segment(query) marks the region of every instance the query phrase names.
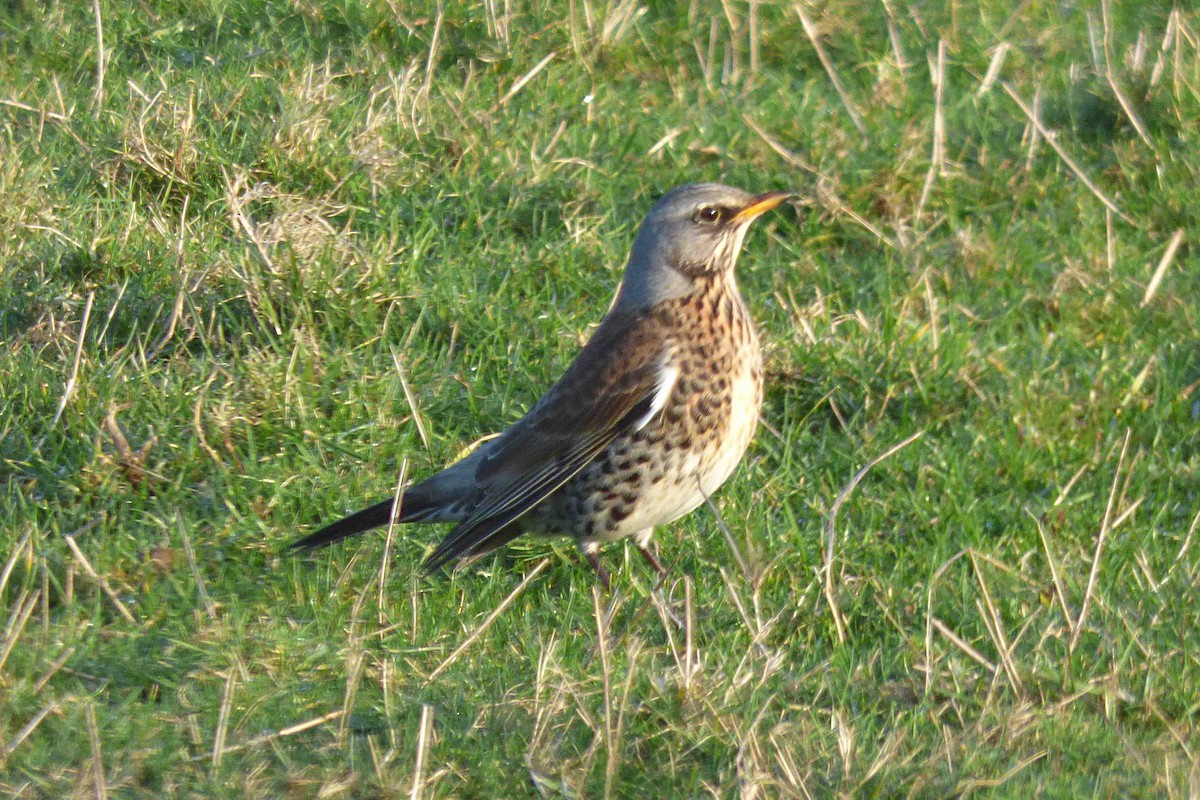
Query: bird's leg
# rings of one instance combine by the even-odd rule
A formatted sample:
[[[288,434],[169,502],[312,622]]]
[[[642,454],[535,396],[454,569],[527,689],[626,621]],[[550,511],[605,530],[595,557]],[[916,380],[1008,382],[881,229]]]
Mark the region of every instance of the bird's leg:
[[[651,539],[654,528],[647,528],[636,533],[633,537],[635,545],[640,553],[652,567],[660,578],[660,584],[667,574],[666,570],[662,565],[657,556],[656,552],[657,548],[651,544]]]
[[[588,562],[595,571],[606,591],[611,591],[611,581],[609,573],[600,561],[595,547],[585,547],[583,551]]]
[[[641,544],[637,544],[637,549],[648,562],[659,576],[665,577],[667,573],[666,569],[662,565],[654,551],[649,546]]]

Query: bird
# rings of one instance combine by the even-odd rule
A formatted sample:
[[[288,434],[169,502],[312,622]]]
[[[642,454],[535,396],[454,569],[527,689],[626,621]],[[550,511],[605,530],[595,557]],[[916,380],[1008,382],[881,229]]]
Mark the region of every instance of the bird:
[[[636,232],[622,279],[607,314],[565,372],[523,417],[452,465],[401,490],[399,510],[389,498],[328,525],[290,544],[293,550],[311,550],[392,523],[457,523],[424,562],[425,575],[453,562],[467,565],[527,532],[573,537],[601,582],[609,588],[610,578],[598,555],[603,544],[630,537],[657,574],[667,574],[650,544],[654,528],[673,522],[699,506],[728,479],[745,452],[757,428],[763,396],[763,363],[757,331],[735,279],[735,265],[749,226],[758,217],[796,195],[785,190],[753,194],[714,182],[675,187],[654,204]]]

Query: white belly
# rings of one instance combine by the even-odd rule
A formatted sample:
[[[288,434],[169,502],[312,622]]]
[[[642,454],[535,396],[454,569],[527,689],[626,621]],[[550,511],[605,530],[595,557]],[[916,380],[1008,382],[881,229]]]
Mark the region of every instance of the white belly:
[[[731,384],[732,415],[725,435],[704,453],[675,451],[675,462],[666,471],[672,478],[665,478],[654,485],[644,478],[639,501],[633,513],[614,530],[607,532],[602,538],[609,541],[644,532],[647,537],[650,529],[672,522],[695,509],[720,488],[732,473],[741,459],[756,430],[761,402],[761,389],[758,379],[759,363],[756,347],[754,353],[743,361],[740,372]]]
[[[761,402],[761,388],[755,374],[758,365],[747,360],[741,373],[732,385],[732,413],[728,433],[714,450],[710,464],[705,468],[701,482],[701,489],[704,495],[711,495],[726,481],[740,461],[754,435],[758,421]]]

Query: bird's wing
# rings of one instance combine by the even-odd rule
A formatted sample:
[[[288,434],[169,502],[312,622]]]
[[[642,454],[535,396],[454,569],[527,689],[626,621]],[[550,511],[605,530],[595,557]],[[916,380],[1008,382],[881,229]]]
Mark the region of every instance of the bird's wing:
[[[652,317],[607,318],[567,371],[532,410],[495,441],[476,469],[475,480],[483,497],[468,517],[445,538],[424,565],[429,572],[452,560],[488,546],[488,540],[540,503],[605,450],[615,439],[644,427],[662,410],[678,378],[680,370],[674,360],[675,346]]]

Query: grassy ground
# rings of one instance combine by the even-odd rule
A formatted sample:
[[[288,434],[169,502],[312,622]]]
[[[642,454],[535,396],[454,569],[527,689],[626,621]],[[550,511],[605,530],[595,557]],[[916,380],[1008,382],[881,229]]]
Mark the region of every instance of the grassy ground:
[[[0,793],[16,797],[638,797],[945,797],[1200,797],[1200,333],[1197,186],[1200,181],[1200,15],[1167,4],[842,2],[628,2],[421,4],[343,2],[115,3],[42,3],[7,1],[0,15]],[[805,202],[765,218],[749,236],[739,276],[769,352],[764,429],[715,507],[697,512],[657,537],[673,577],[659,590],[636,552],[610,547],[615,592],[604,594],[566,541],[526,541],[458,575],[420,579],[419,563],[441,531],[405,530],[387,550],[381,535],[300,560],[282,550],[295,535],[391,491],[401,470],[424,476],[519,416],[569,361],[604,310],[638,220],[669,186],[714,178],[755,190],[798,188]]]

